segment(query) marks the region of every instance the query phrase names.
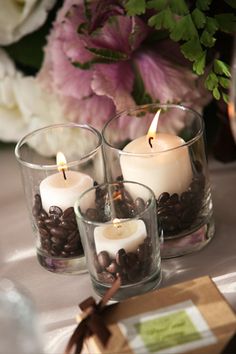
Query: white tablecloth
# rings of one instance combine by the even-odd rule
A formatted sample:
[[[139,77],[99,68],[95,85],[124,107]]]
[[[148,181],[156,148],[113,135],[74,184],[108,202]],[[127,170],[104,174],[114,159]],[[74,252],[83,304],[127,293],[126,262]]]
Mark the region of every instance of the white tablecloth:
[[[0,277],[6,277],[18,283],[26,289],[35,303],[45,334],[45,350],[46,354],[62,353],[61,343],[65,343],[75,324],[74,318],[78,310],[77,304],[90,295],[94,295],[88,274],[77,276],[56,275],[45,270],[39,265],[35,256],[35,251],[33,237],[26,205],[18,166],[14,156],[14,152],[12,148],[0,150],[0,179],[1,183],[0,190]],[[186,256],[164,261],[162,265],[163,275],[162,287],[204,275],[209,275],[214,278],[215,282],[232,306],[236,311],[236,163],[224,164],[211,160],[209,167],[213,198],[216,229],[216,235],[209,245],[199,252]]]

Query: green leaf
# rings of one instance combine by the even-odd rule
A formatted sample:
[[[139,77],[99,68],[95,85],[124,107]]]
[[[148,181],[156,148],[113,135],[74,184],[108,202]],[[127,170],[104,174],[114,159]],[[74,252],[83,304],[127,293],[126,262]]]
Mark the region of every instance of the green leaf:
[[[203,28],[206,22],[206,17],[202,11],[201,11],[197,8],[195,8],[191,15],[192,15],[193,22],[195,23],[196,27],[200,29]]]
[[[215,15],[215,18],[219,25],[220,30],[227,33],[234,33],[236,30],[236,17],[234,14],[230,13],[224,13],[226,14],[221,14]]]
[[[228,5],[235,9],[236,9],[236,4],[235,0],[224,0]]]
[[[136,66],[134,66],[133,69],[135,74],[135,78],[133,86],[132,95],[136,104],[139,105],[151,103],[153,103],[152,97],[145,91],[145,88],[144,83],[140,74]]]
[[[196,3],[196,7],[199,9],[204,11],[209,10],[211,2],[213,1],[211,0],[197,0]]]
[[[185,1],[183,0],[171,0],[169,3],[170,9],[171,7],[172,12],[178,15],[185,15],[189,13],[189,11],[188,6],[187,6]]]
[[[229,98],[228,94],[227,94],[224,92],[222,92],[222,96],[225,103],[228,104],[229,102]]]
[[[210,34],[214,35],[216,31],[217,31],[219,27],[218,23],[215,18],[209,17],[207,15],[206,20],[206,29]]]
[[[206,30],[205,29],[202,33],[201,37],[200,38],[200,42],[206,47],[213,47],[215,43],[216,39],[217,38],[215,38]]]
[[[214,69],[215,73],[222,75],[224,74],[227,77],[231,77],[230,68],[230,66],[224,62],[220,60],[216,59],[214,61]]]
[[[125,53],[108,49],[100,48],[87,47],[85,48],[98,57],[106,59],[106,60],[114,62],[122,60],[126,60],[128,59],[128,55]]]
[[[227,4],[233,8],[234,9],[236,9],[236,4],[235,0],[225,0],[226,4]]]
[[[215,87],[213,90],[213,95],[216,100],[219,100],[221,96],[219,91],[218,87]]]
[[[83,63],[76,61],[77,62],[72,62],[72,65],[82,70],[89,70],[94,63],[94,61],[92,60],[90,61],[88,61]]]
[[[85,18],[89,21],[91,20],[92,16],[91,12],[91,8],[89,6],[89,1],[87,0],[83,0],[84,6],[84,10]]]
[[[198,37],[194,37],[188,41],[181,46],[181,52],[183,53],[184,57],[191,61],[194,61],[198,59],[202,55],[203,51],[199,40]]]
[[[216,74],[212,71],[208,74],[208,75],[205,81],[205,86],[208,90],[213,91],[214,89],[214,88],[218,87],[218,78]]]
[[[193,65],[193,70],[199,75],[200,75],[204,74],[206,59],[206,51],[203,51],[200,55],[195,61]]]
[[[81,23],[77,29],[77,33],[79,34],[83,34],[88,28],[88,24],[86,22],[82,22],[84,23]]]
[[[219,77],[219,83],[223,88],[228,89],[230,86],[230,80],[226,78],[222,77]]]
[[[140,15],[145,13],[146,7],[145,0],[128,0],[125,5],[125,8],[129,16],[131,16]]]
[[[194,38],[192,37],[197,37],[198,34],[195,26],[193,22],[190,14],[184,16],[174,24],[176,25],[174,26],[172,31],[171,32],[170,37],[173,41],[188,40]]]
[[[160,11],[166,8],[168,4],[168,1],[166,0],[150,0],[152,1],[148,1],[146,6],[148,10],[149,9],[155,9]]]
[[[160,29],[167,29],[172,30],[175,24],[172,13],[171,12],[169,7],[166,8],[166,9],[151,17],[148,22],[149,26],[154,27],[159,30]]]

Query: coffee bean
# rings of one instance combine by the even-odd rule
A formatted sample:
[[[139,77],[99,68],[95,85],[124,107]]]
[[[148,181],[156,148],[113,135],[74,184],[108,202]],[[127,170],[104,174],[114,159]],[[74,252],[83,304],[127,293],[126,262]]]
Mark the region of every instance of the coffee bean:
[[[54,214],[58,216],[59,218],[62,214],[62,212],[61,208],[60,208],[57,206],[51,206],[49,209],[49,214]]]
[[[74,243],[72,243],[64,245],[64,250],[68,252],[69,251],[73,251],[77,249],[78,247],[78,242]]]
[[[116,278],[120,277],[121,283],[121,285],[124,285],[128,283],[128,279],[127,274],[121,271],[120,271],[116,273]]]
[[[116,260],[117,264],[121,266],[122,267],[124,267],[126,264],[126,257],[127,259],[126,253],[124,249],[120,249],[117,253],[116,256]]]
[[[126,269],[128,269],[137,268],[137,267],[139,264],[139,259],[137,255],[137,254],[130,252],[128,253],[127,254]]]
[[[39,232],[42,237],[49,237],[49,233],[48,230],[42,227],[39,227]]]
[[[103,267],[99,264],[97,255],[95,253],[94,258],[94,265],[97,272],[97,273],[101,273],[103,271]]]
[[[115,263],[117,262],[113,260],[110,264],[106,269],[108,272],[113,273],[117,273],[119,271],[119,267],[117,263]]]
[[[42,227],[43,228],[45,224],[44,223],[42,220],[38,219],[37,222],[38,227]]]
[[[138,246],[140,247],[137,248],[137,252],[136,250],[138,260],[142,262],[142,261],[146,259],[146,257],[148,257],[149,252],[147,244],[144,243]]]
[[[37,217],[40,213],[42,209],[42,207],[41,198],[39,194],[36,194],[35,197],[34,205],[32,209],[33,216]]]
[[[65,211],[64,211],[62,216],[64,221],[66,219],[68,218],[73,217],[74,217],[74,208],[72,207],[68,207],[70,208],[65,209]]]
[[[61,237],[65,236],[66,232],[63,228],[58,227],[54,227],[50,229],[50,233],[54,236],[57,237]]]
[[[143,199],[141,198],[137,198],[134,203],[135,209],[137,213],[140,213],[144,211],[145,209],[145,203]]]
[[[74,223],[73,223],[69,221],[62,221],[60,224],[60,225],[63,229],[70,230],[74,230],[75,226]]]
[[[61,239],[54,237],[51,238],[52,243],[58,246],[63,246],[63,241]]]
[[[98,274],[98,279],[103,282],[106,283],[112,284],[115,280],[115,276],[108,272],[104,271]]]
[[[42,220],[44,220],[48,218],[48,214],[42,209],[39,215],[39,219]]]
[[[171,195],[168,202],[170,205],[175,204],[179,202],[179,197],[177,193],[175,193]]]
[[[106,268],[110,265],[111,262],[110,257],[107,251],[101,251],[98,255],[98,261],[101,266],[101,267]]]
[[[97,209],[90,208],[88,209],[87,209],[85,214],[86,218],[92,221],[97,221],[99,220],[98,213]]]
[[[139,281],[142,277],[142,275],[139,270],[140,269],[132,268],[134,269],[130,269],[128,272],[127,277],[128,275],[128,280],[131,282],[135,282]]]
[[[170,196],[169,193],[165,192],[163,192],[159,197],[157,201],[158,204],[162,204],[166,203],[169,199]]]
[[[183,203],[185,205],[191,203],[194,197],[194,194],[192,192],[188,191],[187,192],[183,192],[181,195],[180,200],[181,198],[181,203]]]
[[[53,227],[57,226],[58,222],[56,219],[55,219],[48,218],[43,221],[45,225],[49,227]]]
[[[70,242],[76,239],[77,240],[81,239],[80,238],[79,234],[77,230],[75,230],[70,233],[69,234],[67,238],[68,242]]]
[[[194,161],[194,165],[196,172],[200,174],[201,173],[202,173],[203,168],[201,163],[199,162],[201,161]]]

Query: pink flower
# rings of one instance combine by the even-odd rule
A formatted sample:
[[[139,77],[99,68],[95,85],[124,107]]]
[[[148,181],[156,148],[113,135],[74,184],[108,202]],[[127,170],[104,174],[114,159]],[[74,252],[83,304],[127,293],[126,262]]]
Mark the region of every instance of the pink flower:
[[[182,63],[175,62],[175,50],[171,54],[167,51],[169,44],[164,42],[160,45],[148,46],[146,40],[151,30],[141,17],[127,17],[120,1],[99,0],[88,3],[88,7],[84,8],[84,2],[77,0],[67,0],[58,14],[45,49],[45,58],[43,66],[39,74],[39,80],[49,90],[53,90],[59,96],[63,109],[69,120],[91,124],[99,129],[103,127],[104,123],[117,111],[140,104],[159,101],[163,103],[168,102],[180,102],[199,110],[207,101],[202,102],[202,92],[198,88],[198,78]]]

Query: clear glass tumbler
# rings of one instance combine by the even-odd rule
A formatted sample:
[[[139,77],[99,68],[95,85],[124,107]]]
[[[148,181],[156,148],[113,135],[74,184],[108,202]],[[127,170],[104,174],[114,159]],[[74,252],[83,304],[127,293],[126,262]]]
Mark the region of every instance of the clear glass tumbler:
[[[105,178],[104,166],[101,145],[102,141],[100,133],[90,126],[69,123],[48,126],[32,132],[21,139],[16,146],[15,155],[20,164],[27,204],[36,240],[37,256],[40,264],[48,270],[57,273],[73,273],[77,274],[86,271],[86,263],[73,208],[75,201],[80,194],[97,183],[103,183]]]
[[[121,287],[115,295],[113,299],[120,300],[132,296],[144,293],[157,287],[161,279],[160,256],[160,249],[156,217],[156,202],[153,192],[147,187],[138,183],[124,182],[99,185],[83,193],[75,203],[75,211],[80,232],[85,252],[88,269],[90,274],[93,286],[97,293],[102,296],[115,280],[119,276],[121,280]],[[132,193],[135,186],[142,192],[142,197],[137,197]]]
[[[142,106],[119,113],[106,123],[102,133],[104,141],[104,153],[107,164],[107,177],[109,181],[120,180],[129,180],[144,184],[151,188],[155,194],[157,209],[157,216],[159,233],[162,240],[161,249],[162,258],[168,258],[183,255],[200,249],[212,239],[214,232],[214,227],[211,195],[204,142],[204,124],[201,116],[193,110],[179,105],[157,104],[151,104]],[[136,196],[141,196],[139,188],[135,188]],[[157,127],[153,127],[154,116]]]

